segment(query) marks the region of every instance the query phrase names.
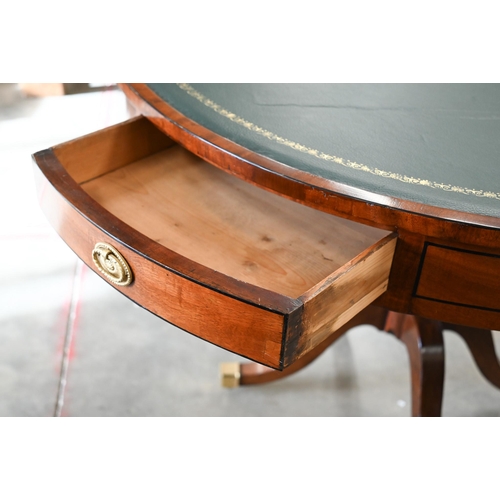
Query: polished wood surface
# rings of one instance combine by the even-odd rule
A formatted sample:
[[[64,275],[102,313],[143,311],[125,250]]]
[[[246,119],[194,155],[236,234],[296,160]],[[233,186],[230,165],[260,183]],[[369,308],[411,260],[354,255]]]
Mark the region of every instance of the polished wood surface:
[[[437,417],[441,415],[443,398],[445,367],[445,348],[443,338],[443,330],[450,330],[463,338],[469,348],[480,371],[487,380],[496,387],[500,388],[500,361],[496,354],[492,335],[490,331],[450,324],[404,314],[396,313],[371,305],[363,310],[322,343],[298,361],[281,372],[256,363],[243,363],[239,365],[239,385],[250,385],[266,383],[282,379],[301,370],[314,361],[335,341],[354,327],[361,325],[370,325],[394,335],[405,344],[408,354],[411,380],[412,416],[421,417]]]
[[[142,116],[121,124],[36,154],[35,160],[46,182],[39,189],[41,206],[62,238],[91,268],[97,269],[91,255],[96,243],[112,244],[127,261],[134,277],[131,285],[118,288],[122,293],[154,313],[180,327],[222,347],[274,368],[282,369],[298,360],[386,290],[396,239],[395,235],[320,212],[259,189],[215,168],[172,142]],[[122,144],[140,144],[140,147],[121,148]]]
[[[435,207],[364,191],[300,171],[244,148],[220,136],[187,118],[170,106],[145,85],[141,84],[120,85],[127,97],[140,113],[149,118],[155,125],[185,148],[218,167],[255,185],[316,209],[367,225],[398,232],[398,242],[387,290],[377,301],[378,305],[395,311],[482,328],[500,329],[500,312],[488,310],[484,314],[477,314],[477,309],[469,304],[452,303],[416,295],[424,250],[429,242],[465,251],[457,261],[458,266],[467,267],[467,251],[480,251],[487,254],[498,254],[500,247],[500,218]],[[462,286],[461,275],[451,274],[447,277],[450,290]],[[479,288],[484,276],[471,274],[474,287]],[[440,286],[441,278],[430,273],[430,286]],[[500,258],[495,264],[495,272],[500,272]]]
[[[449,330],[463,338],[469,349],[478,368],[488,382],[500,389],[500,360],[497,355],[491,331],[451,324],[393,312],[372,305],[366,308],[305,356],[288,368],[280,372],[256,363],[242,363],[239,367],[239,385],[252,385],[270,382],[284,378],[301,370],[314,361],[334,342],[351,329],[359,325],[372,325],[379,329],[393,334],[405,344],[408,354],[411,380],[412,416],[419,417],[437,417],[441,415],[443,399],[445,368],[445,347],[443,337],[443,330]]]
[[[326,339],[292,365],[282,371],[278,371],[256,363],[244,363],[240,364],[240,374],[239,385],[252,385],[270,382],[284,378],[301,370],[314,361],[332,344],[351,329],[361,325],[371,325],[382,330],[386,324],[387,310],[372,306],[368,306],[341,327],[336,330]]]
[[[112,243],[125,258],[133,270],[134,280],[130,286],[120,287],[109,282],[109,284],[138,304],[166,320],[185,330],[231,351],[244,353],[249,358],[279,369],[282,337],[284,326],[284,315],[254,306],[197,284],[144,257],[116,239],[109,236],[68,204],[40,173],[37,177],[40,195],[40,203],[45,214],[55,229],[78,256],[94,271],[98,272],[92,260],[91,254],[96,243],[104,240]]]
[[[487,309],[498,312],[500,311],[500,260],[500,254],[486,253],[428,244],[424,250],[421,269],[415,292],[416,296],[450,303],[464,305],[479,309]],[[461,277],[453,286],[449,286],[449,276]]]
[[[440,322],[419,317],[390,312],[387,319],[385,330],[394,334],[405,344],[409,357],[411,374],[412,416],[423,417],[436,417],[441,415],[445,367],[445,360],[442,330]]]
[[[442,403],[444,368],[443,325],[452,325],[468,344],[481,371],[495,386],[500,382],[499,367],[491,337],[484,332],[500,328],[499,288],[500,264],[500,217],[471,214],[376,194],[302,172],[233,143],[183,116],[141,83],[121,86],[135,110],[143,116],[37,154],[40,203],[57,231],[90,267],[92,246],[99,241],[110,241],[130,262],[136,276],[131,286],[119,290],[152,312],[200,337],[288,375],[311,362],[353,322],[372,314],[380,324],[378,311],[390,310],[386,327],[405,343],[411,360],[413,415],[439,415]],[[279,378],[274,372],[247,364],[245,380],[261,381]],[[222,203],[214,194],[222,189]],[[259,219],[255,226],[246,220]]]
[[[322,343],[297,362],[281,372],[272,369],[255,363],[243,363],[239,365],[239,385],[251,385],[271,382],[291,375],[304,368],[315,360],[335,341],[354,327],[361,325],[372,325],[379,329],[393,334],[405,344],[409,356],[410,366],[412,405],[412,416],[419,417],[436,417],[441,415],[445,363],[442,327],[440,322],[393,312],[374,306],[368,306]],[[492,361],[488,358],[488,362],[484,364],[486,372],[495,380],[498,375],[492,368]],[[485,350],[479,349],[482,356],[488,356]],[[455,325],[447,325],[454,329]]]
[[[444,323],[442,329],[448,329],[453,331],[463,339],[467,345],[479,370],[486,379],[497,388],[500,388],[500,361],[497,355],[493,338],[492,331]]]

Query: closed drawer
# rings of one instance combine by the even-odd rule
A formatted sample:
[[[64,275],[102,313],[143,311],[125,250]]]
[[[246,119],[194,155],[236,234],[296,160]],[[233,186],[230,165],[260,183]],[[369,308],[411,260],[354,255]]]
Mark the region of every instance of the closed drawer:
[[[498,299],[500,295],[500,255],[487,253],[464,248],[446,246],[434,243],[425,243],[415,294],[416,297],[448,304],[495,312],[500,312],[500,307]],[[452,276],[460,277],[450,287],[450,280]]]
[[[386,290],[396,239],[396,235],[314,210],[249,184],[207,163],[176,144],[142,116],[118,125],[35,154],[39,201],[48,218],[60,235],[82,260],[118,290],[140,305],[184,330],[231,351],[277,369],[282,369],[316,346]]]

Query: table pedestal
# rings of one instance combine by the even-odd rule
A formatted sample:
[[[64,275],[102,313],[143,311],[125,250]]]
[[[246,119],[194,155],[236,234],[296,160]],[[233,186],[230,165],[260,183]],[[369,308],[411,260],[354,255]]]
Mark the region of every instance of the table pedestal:
[[[443,339],[443,329],[452,330],[464,339],[480,371],[487,380],[500,389],[500,364],[495,352],[492,331],[457,325],[394,312],[375,306],[369,306],[351,320],[328,339],[305,355],[296,363],[282,371],[277,371],[256,363],[225,363],[221,365],[222,384],[227,387],[265,383],[284,378],[300,370],[312,362],[320,355],[335,341],[354,327],[367,324],[394,335],[406,345],[409,356],[411,373],[412,395],[412,416],[440,416],[442,406],[445,364],[445,353]]]

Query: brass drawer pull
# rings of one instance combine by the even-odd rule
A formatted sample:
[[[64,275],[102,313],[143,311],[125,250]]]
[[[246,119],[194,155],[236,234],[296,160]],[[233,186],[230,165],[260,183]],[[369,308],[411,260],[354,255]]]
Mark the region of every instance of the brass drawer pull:
[[[133,279],[133,275],[130,267],[124,257],[112,246],[106,243],[99,242],[95,246],[92,252],[92,258],[99,271],[109,280],[116,285],[125,286],[129,285]]]

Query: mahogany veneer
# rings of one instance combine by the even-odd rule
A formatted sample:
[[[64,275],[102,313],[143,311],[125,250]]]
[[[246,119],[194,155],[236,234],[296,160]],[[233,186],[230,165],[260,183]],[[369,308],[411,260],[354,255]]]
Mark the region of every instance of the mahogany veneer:
[[[96,243],[111,244],[129,263],[133,280],[129,286],[112,285],[128,297],[159,316],[200,337],[258,362],[241,365],[240,384],[258,383],[279,379],[307,365],[351,327],[367,323],[395,334],[406,346],[411,360],[413,415],[439,415],[443,391],[444,361],[443,328],[453,329],[465,339],[483,375],[498,388],[500,372],[490,329],[500,329],[499,287],[500,269],[500,221],[496,209],[470,211],[416,201],[327,178],[278,160],[263,147],[246,147],[206,124],[180,111],[170,92],[162,97],[146,84],[121,84],[131,109],[143,116],[33,155],[36,161],[40,203],[59,234],[90,267],[97,271],[98,259],[92,258]],[[468,133],[454,143],[465,141],[475,148],[485,134],[470,138]],[[329,129],[324,120],[316,120],[316,133]],[[489,113],[470,104],[473,113]],[[210,100],[211,112],[222,107]],[[389,133],[388,158],[394,141]],[[466,93],[468,102],[475,99]]]
[[[135,109],[185,148],[221,169],[260,187],[316,209],[363,224],[398,233],[398,240],[387,291],[376,300],[376,304],[393,311],[486,329],[500,329],[500,311],[490,306],[492,293],[497,297],[498,290],[494,283],[483,290],[483,283],[491,283],[490,274],[500,275],[500,237],[500,219],[495,215],[484,215],[434,206],[376,193],[324,178],[295,168],[233,142],[185,116],[154,92],[148,85],[136,83],[119,85]],[[454,255],[457,266],[448,274],[440,267],[447,259],[422,261],[428,244],[444,246],[462,252]],[[448,300],[445,290],[468,290],[470,283],[476,292],[473,301]],[[434,288],[435,292],[430,296],[417,293],[420,278],[427,280],[425,288]],[[469,267],[471,251],[480,253],[484,256],[475,260],[478,266]],[[440,269],[439,273],[430,272],[421,277],[422,264],[430,270],[430,266]]]
[[[142,116],[36,154],[40,202],[49,219],[64,240],[92,269],[97,270],[91,253],[98,242],[110,244],[117,249],[129,264],[134,278],[129,286],[112,285],[131,299],[166,320],[204,339],[270,367],[283,369],[318,346],[386,290],[396,241],[395,234],[321,212],[258,188],[216,168],[174,142]]]

